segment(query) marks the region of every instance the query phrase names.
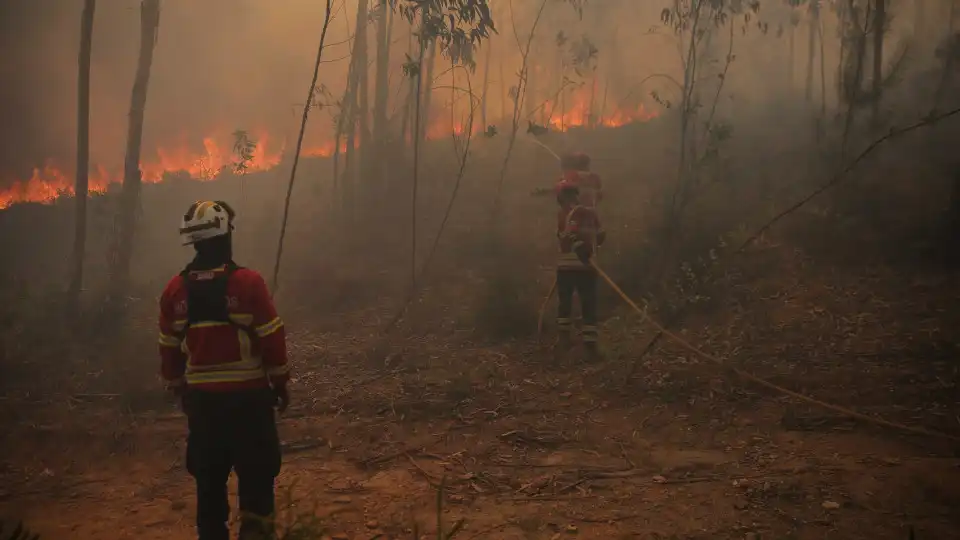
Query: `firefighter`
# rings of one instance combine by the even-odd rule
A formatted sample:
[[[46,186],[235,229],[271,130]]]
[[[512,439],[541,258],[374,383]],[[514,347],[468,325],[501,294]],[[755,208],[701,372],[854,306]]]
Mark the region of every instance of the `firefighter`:
[[[273,408],[283,413],[289,402],[285,331],[261,274],[236,265],[231,254],[235,212],[223,201],[202,201],[191,205],[184,216],[180,232],[184,245],[194,245],[196,257],[166,285],[160,300],[160,339],[161,373],[169,390],[179,396],[188,421],[186,468],[195,479],[197,492],[196,522],[199,540],[224,540],[229,539],[227,481],[232,470],[238,477],[239,505],[241,520],[240,539],[263,538],[270,534],[275,506],[274,484],[281,465],[280,445]]]
[[[560,254],[558,264],[556,284],[559,300],[558,316],[559,348],[564,351],[571,346],[573,297],[575,292],[579,298],[583,320],[582,335],[585,348],[593,356],[598,355],[597,344],[598,339],[597,318],[597,272],[590,262],[597,248],[605,242],[606,232],[602,229],[596,209],[580,204],[580,188],[576,183],[564,180],[556,186],[557,200],[560,207],[558,212],[557,233]]]
[[[564,154],[559,158],[561,173],[560,182],[567,182],[576,185],[580,190],[580,204],[595,209],[602,198],[602,183],[599,175],[590,171],[591,159],[588,155],[582,152],[569,152]],[[556,191],[556,186],[552,190],[548,188],[539,188],[533,191],[533,195],[547,195]]]
[[[579,204],[595,209],[602,198],[602,183],[599,175],[590,171],[591,159],[588,154],[580,152],[572,152],[561,157],[561,163],[562,181],[571,182],[579,187]]]

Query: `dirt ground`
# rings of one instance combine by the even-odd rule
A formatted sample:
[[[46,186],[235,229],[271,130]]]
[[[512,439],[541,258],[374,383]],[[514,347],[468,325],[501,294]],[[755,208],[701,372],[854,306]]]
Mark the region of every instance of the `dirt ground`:
[[[312,514],[330,539],[436,538],[438,507],[444,529],[459,539],[807,539],[840,538],[906,539],[912,526],[916,539],[960,539],[960,443],[912,435],[848,420],[747,383],[667,341],[637,362],[653,333],[626,310],[604,322],[605,359],[588,363],[576,353],[559,358],[530,339],[498,344],[479,342],[470,332],[398,336],[387,358],[369,354],[378,317],[366,311],[322,317],[289,310],[290,348],[296,372],[294,404],[280,422],[286,459],[278,487],[282,521],[289,524]],[[797,274],[760,279],[732,271],[718,311],[689,320],[680,333],[693,343],[777,384],[865,413],[944,432],[960,433],[957,356],[948,315],[957,303],[957,280],[875,268],[870,273],[805,264],[801,252],[769,249]],[[159,385],[138,395],[9,393],[0,403],[13,428],[5,432],[0,516],[23,519],[46,539],[191,539],[194,516],[192,482],[183,468],[185,421],[172,402],[161,402]],[[155,371],[152,327],[147,319],[121,354],[142,371]],[[438,306],[422,305],[409,316],[426,320],[447,316]]]

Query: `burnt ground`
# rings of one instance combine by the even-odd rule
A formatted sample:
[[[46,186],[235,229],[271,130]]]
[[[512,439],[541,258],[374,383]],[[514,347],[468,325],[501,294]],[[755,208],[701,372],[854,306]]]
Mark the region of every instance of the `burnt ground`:
[[[428,297],[410,311],[408,327],[433,328],[396,333],[388,356],[370,355],[384,312],[373,308],[323,316],[314,309],[288,309],[290,349],[297,374],[293,406],[280,423],[286,456],[278,487],[287,525],[312,515],[326,537],[352,539],[436,537],[438,507],[447,532],[461,524],[454,538],[535,539],[571,538],[782,539],[845,538],[906,539],[912,526],[918,539],[960,539],[960,443],[855,422],[749,384],[667,341],[637,362],[653,332],[627,311],[617,311],[603,324],[606,358],[590,364],[577,357],[557,358],[530,339],[493,343],[468,330],[452,331],[464,306],[432,305]],[[800,251],[769,245],[729,269],[711,309],[689,319],[680,334],[703,349],[778,384],[839,405],[906,424],[960,434],[956,317],[958,279],[877,266],[868,270],[816,264]],[[45,372],[49,390],[10,389],[0,401],[12,428],[5,431],[0,516],[22,518],[46,538],[151,539],[192,538],[193,486],[183,467],[185,421],[171,402],[161,402],[159,385],[124,394],[81,392],[60,378],[98,376],[97,360],[107,357],[133,371],[154,372],[151,302],[115,349],[91,348],[67,358],[42,358],[28,368]],[[757,259],[771,259],[782,270],[758,276]]]

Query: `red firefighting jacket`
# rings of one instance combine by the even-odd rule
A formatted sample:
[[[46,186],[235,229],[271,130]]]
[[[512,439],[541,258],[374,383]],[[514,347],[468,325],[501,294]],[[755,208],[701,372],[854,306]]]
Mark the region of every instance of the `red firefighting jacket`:
[[[602,200],[602,183],[599,175],[589,171],[568,170],[563,172],[560,185],[567,183],[578,187],[580,204],[592,208],[596,208],[598,203]]]
[[[171,279],[160,297],[159,345],[162,378],[169,383],[185,382],[191,388],[208,391],[226,391],[264,387],[283,383],[289,378],[284,325],[277,313],[262,276],[255,271],[230,265],[206,271],[185,271]],[[188,308],[188,285],[195,293],[189,297],[195,299],[204,292],[211,301],[195,302],[207,306]]]
[[[558,227],[557,232],[559,252],[558,268],[570,270],[587,270],[591,269],[590,265],[585,265],[579,258],[576,252],[578,246],[582,245],[592,254],[596,254],[596,248],[602,245],[605,239],[605,232],[602,227],[596,210],[583,205],[563,205],[558,212]]]

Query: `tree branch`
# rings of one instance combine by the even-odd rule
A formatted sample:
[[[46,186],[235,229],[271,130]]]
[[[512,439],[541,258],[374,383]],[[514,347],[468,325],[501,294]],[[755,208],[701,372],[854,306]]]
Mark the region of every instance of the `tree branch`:
[[[892,129],[886,134],[873,142],[853,160],[830,180],[805,197],[776,215],[746,240],[734,253],[740,253],[783,218],[799,209],[821,194],[837,185],[844,180],[849,172],[881,145],[886,141],[897,138],[922,127],[935,124],[960,113],[960,107],[941,114],[932,114],[908,126],[902,128]]]

